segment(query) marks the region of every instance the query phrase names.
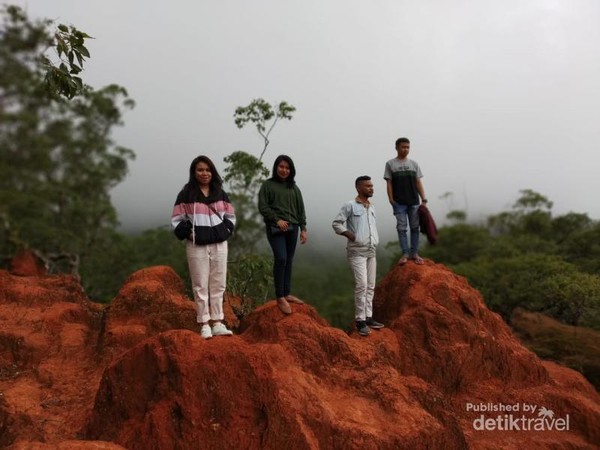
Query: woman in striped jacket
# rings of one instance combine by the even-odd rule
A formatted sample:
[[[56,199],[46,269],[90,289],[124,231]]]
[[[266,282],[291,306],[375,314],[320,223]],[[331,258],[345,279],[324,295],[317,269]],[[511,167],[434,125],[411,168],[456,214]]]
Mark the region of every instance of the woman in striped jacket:
[[[178,194],[173,211],[171,221],[176,236],[181,240],[186,240],[186,251],[189,269],[197,312],[197,320],[201,325],[201,336],[207,340],[213,336],[228,336],[233,334],[222,322],[224,317],[223,308],[223,296],[226,286],[227,261],[228,251],[227,240],[232,234],[235,224],[235,214],[234,209],[226,193],[222,188],[222,181],[213,162],[207,157],[202,155],[195,158],[190,165],[188,182]],[[212,320],[212,327],[208,324]]]

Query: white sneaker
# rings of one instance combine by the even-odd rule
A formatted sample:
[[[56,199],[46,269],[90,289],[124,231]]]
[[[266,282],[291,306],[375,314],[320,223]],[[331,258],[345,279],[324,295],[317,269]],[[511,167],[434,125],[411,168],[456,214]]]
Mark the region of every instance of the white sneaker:
[[[213,337],[210,326],[208,324],[204,324],[201,328],[201,336],[205,339],[209,339]]]
[[[224,324],[220,322],[213,324],[212,331],[212,335],[217,336],[230,336],[233,334],[232,331],[228,330]]]

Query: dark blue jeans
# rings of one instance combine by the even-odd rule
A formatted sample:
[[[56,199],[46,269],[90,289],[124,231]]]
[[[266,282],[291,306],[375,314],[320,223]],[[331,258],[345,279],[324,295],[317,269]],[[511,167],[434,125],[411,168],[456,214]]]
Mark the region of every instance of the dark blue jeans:
[[[299,233],[299,225],[293,225],[293,230],[284,233],[272,234],[270,225],[266,225],[267,239],[272,249],[274,258],[273,273],[276,298],[285,297],[290,294],[291,284],[292,266]]]

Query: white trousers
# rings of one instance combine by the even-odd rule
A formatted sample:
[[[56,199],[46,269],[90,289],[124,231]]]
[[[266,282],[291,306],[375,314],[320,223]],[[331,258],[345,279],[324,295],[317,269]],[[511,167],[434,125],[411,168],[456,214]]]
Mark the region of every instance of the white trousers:
[[[355,284],[354,303],[355,301],[355,320],[365,321],[367,317],[372,317],[372,305],[374,294],[376,278],[376,256],[354,256],[348,256],[348,260],[354,276]]]
[[[191,241],[187,241],[186,251],[189,269],[196,306],[198,323],[205,323],[210,320],[219,321],[224,318],[223,307],[223,297],[226,287],[226,283],[228,248],[226,241],[214,244],[200,245],[194,245]]]

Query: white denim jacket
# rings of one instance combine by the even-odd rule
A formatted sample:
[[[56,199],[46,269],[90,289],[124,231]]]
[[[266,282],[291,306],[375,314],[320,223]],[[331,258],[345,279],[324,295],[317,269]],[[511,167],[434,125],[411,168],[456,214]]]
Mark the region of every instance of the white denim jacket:
[[[341,234],[347,231],[351,231],[356,237],[354,242],[347,240],[347,247],[348,255],[367,256],[373,256],[379,240],[376,224],[376,218],[374,206],[370,203],[368,207],[355,199],[344,203],[339,212],[332,222],[332,227],[337,234]]]

